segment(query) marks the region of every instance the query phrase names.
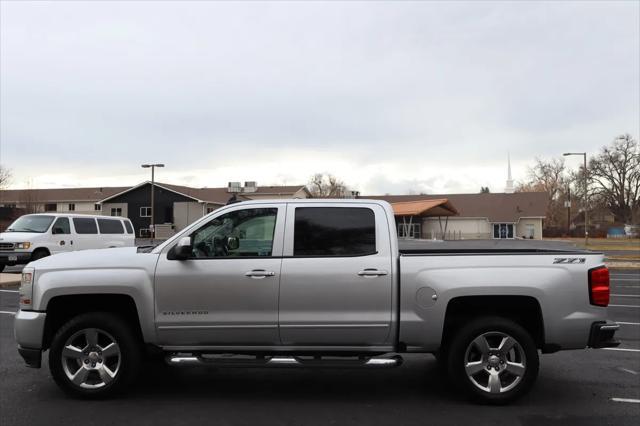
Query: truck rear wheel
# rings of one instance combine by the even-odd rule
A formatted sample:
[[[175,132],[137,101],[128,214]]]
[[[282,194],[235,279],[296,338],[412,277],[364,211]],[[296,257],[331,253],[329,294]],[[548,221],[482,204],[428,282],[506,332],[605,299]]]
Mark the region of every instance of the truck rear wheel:
[[[523,327],[508,319],[500,317],[482,317],[474,320],[459,330],[453,338],[449,347],[448,372],[451,379],[458,388],[477,401],[490,404],[504,404],[512,401],[529,391],[537,378],[539,363],[538,352],[533,338]]]
[[[141,344],[123,319],[111,313],[98,312],[78,315],[60,328],[53,338],[49,355],[49,368],[56,383],[66,392],[78,397],[97,398],[109,396],[124,390],[133,382],[141,361]]]

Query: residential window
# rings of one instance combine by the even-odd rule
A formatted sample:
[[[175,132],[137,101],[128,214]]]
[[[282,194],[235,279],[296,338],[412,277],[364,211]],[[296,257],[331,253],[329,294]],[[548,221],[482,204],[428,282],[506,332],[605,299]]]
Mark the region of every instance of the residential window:
[[[514,224],[497,223],[493,223],[493,239],[514,239]]]
[[[47,212],[53,212],[57,211],[57,204],[55,203],[48,203],[44,205],[44,211]]]
[[[65,217],[61,217],[56,220],[52,228],[52,233],[55,234],[69,234],[71,233],[70,228],[70,224],[69,219]]]
[[[294,238],[294,256],[353,256],[374,254],[376,250],[375,219],[374,213],[370,208],[334,207],[318,207],[304,208],[300,207],[295,209]]]
[[[413,223],[409,224],[409,223],[404,224],[399,222],[398,227],[398,237],[403,238],[421,238],[421,223]]]
[[[140,210],[140,217],[151,217],[151,207],[141,207]]]
[[[98,224],[99,228],[101,234],[123,234],[124,230],[122,224],[120,220],[104,219],[97,219]]]
[[[98,233],[95,219],[91,218],[73,218],[73,223],[77,234],[96,234]]]
[[[146,228],[140,228],[139,231],[139,237],[142,238],[150,238],[151,236],[151,234],[150,229]]]
[[[111,216],[122,216],[122,208],[111,208],[110,213]]]
[[[71,211],[75,211],[75,204],[73,203],[69,203],[68,206],[68,210]]]
[[[526,231],[525,238],[533,239],[535,236],[535,228],[534,224],[529,223],[525,225],[526,227]]]
[[[94,204],[94,211],[101,211],[102,209],[101,204]]]
[[[255,208],[235,211],[223,215],[211,220],[192,235],[193,247],[192,255],[196,258],[244,257],[272,256],[273,239],[277,214],[277,208]]]
[[[215,209],[216,211],[216,207],[207,207],[206,209],[206,213],[208,214],[214,211]]]

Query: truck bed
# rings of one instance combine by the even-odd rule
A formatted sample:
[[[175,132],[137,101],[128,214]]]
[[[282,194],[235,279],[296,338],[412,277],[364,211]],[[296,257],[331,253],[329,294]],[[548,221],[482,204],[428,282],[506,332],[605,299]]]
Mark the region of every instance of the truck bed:
[[[454,254],[522,254],[549,253],[548,254],[558,253],[577,254],[600,254],[598,253],[578,248],[573,243],[558,241],[522,240],[460,240],[452,241],[430,240],[399,239],[399,251],[401,255],[423,255]]]

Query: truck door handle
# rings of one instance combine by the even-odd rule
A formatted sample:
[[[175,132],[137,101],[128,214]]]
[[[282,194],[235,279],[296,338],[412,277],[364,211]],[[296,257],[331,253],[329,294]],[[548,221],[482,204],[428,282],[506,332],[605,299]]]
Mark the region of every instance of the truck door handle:
[[[256,270],[252,270],[245,273],[245,276],[252,278],[262,278],[275,276],[275,272],[271,271],[267,271],[262,269],[254,269]]]
[[[380,270],[369,268],[357,272],[359,276],[369,277],[378,276],[383,276],[388,274],[388,272],[384,270]]]

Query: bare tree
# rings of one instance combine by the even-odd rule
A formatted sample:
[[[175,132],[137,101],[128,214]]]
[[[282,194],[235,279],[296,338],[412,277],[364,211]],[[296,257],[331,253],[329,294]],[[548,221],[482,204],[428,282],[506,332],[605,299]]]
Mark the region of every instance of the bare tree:
[[[0,190],[4,189],[8,186],[11,181],[12,177],[11,171],[1,165],[0,166]]]
[[[549,225],[554,226],[558,226],[561,218],[562,206],[560,200],[564,190],[566,181],[564,159],[559,159],[543,160],[536,157],[536,164],[529,168],[528,175],[529,180],[517,185],[516,192],[546,192],[548,196],[546,220]]]
[[[487,187],[481,186],[481,188],[480,193],[483,194],[488,194],[490,193],[490,189],[487,185]]]
[[[629,134],[619,135],[609,146],[603,147],[598,155],[590,159],[588,175],[594,194],[601,197],[606,204],[617,221],[623,223],[634,223],[639,220],[640,200],[640,144]]]
[[[307,186],[313,197],[331,197],[340,198],[347,195],[347,188],[343,181],[330,174],[316,173],[311,178]]]

